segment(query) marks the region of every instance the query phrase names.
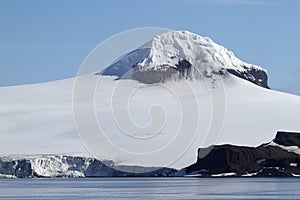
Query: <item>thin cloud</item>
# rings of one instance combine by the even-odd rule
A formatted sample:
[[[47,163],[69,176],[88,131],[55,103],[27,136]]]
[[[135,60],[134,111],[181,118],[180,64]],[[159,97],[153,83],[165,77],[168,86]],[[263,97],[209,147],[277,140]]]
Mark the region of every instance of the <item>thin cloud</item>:
[[[188,0],[191,2],[198,3],[213,4],[217,4],[215,5],[221,4],[226,5],[224,4],[239,5],[263,5],[268,4],[272,1],[268,0]]]
[[[0,49],[50,49],[67,48],[73,48],[86,47],[89,45],[83,44],[40,44],[38,45],[14,45],[4,46],[0,46]]]
[[[211,0],[211,2],[215,3],[230,4],[235,4],[250,5],[262,5],[267,3],[266,1],[258,0]]]

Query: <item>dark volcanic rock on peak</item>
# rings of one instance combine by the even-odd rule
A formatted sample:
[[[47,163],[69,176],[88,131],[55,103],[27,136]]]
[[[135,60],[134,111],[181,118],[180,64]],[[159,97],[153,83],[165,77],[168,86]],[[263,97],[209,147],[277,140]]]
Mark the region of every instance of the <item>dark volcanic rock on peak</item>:
[[[227,70],[229,73],[234,75],[245,80],[247,80],[257,85],[265,88],[270,89],[270,88],[268,85],[268,76],[266,72],[264,71],[253,68],[249,69],[247,69],[247,71],[240,72],[232,69],[229,69]]]

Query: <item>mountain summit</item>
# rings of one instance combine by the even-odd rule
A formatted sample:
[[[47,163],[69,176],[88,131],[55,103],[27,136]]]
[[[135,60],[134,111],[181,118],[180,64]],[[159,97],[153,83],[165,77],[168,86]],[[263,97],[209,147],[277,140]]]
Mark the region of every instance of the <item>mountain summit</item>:
[[[127,54],[108,67],[103,73],[103,75],[110,75],[117,76],[120,78],[131,78],[146,83],[153,83],[164,82],[169,80],[188,79],[197,79],[202,77],[206,77],[214,79],[218,76],[230,73],[260,86],[268,88],[267,77],[266,70],[256,65],[246,63],[237,58],[232,52],[226,49],[226,48],[215,43],[209,38],[205,37],[186,31],[170,31],[163,34],[155,36],[153,39],[135,50]]]

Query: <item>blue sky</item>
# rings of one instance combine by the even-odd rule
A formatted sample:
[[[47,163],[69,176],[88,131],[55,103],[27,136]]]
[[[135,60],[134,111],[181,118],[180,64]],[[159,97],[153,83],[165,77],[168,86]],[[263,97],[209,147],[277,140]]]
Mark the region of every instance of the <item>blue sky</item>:
[[[294,0],[279,1],[273,0],[170,0],[151,1],[133,0],[126,1],[122,0],[95,1],[87,0],[52,0],[34,1],[0,0],[0,86],[6,86],[42,82],[67,78],[74,76],[84,59],[95,46],[110,36],[125,30],[142,27],[161,27],[178,30],[188,30],[195,33],[212,38],[215,42],[223,45],[234,52],[239,58],[247,62],[259,65],[268,70],[270,84],[271,88],[283,88],[296,83],[300,83],[299,49],[300,45],[300,27],[299,23],[300,17],[300,1]]]

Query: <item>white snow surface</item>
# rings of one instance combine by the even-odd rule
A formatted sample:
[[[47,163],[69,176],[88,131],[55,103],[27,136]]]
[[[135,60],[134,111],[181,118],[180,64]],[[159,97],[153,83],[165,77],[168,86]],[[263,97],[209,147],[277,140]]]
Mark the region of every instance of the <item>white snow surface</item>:
[[[272,141],[272,143],[271,141],[268,145],[272,146],[276,146],[281,148],[289,152],[296,153],[296,154],[300,154],[300,148],[297,146],[288,146],[280,145]]]
[[[173,167],[179,169],[187,166],[195,162],[197,158],[197,148],[209,145],[204,139],[211,122],[213,108],[210,97],[210,92],[218,93],[221,87],[208,91],[204,81],[186,81],[194,91],[194,96],[187,96],[186,90],[181,90],[182,82],[168,82],[164,84],[154,84],[146,85],[133,80],[116,80],[112,77],[89,74],[81,77],[87,85],[91,82],[99,81],[95,96],[95,113],[107,137],[115,144],[123,149],[138,153],[146,153],[158,150],[168,145],[176,136],[176,131],[180,126],[181,118],[180,105],[177,97],[188,98],[196,98],[199,112],[199,125],[195,138],[191,139],[191,144],[183,154],[167,167]],[[66,80],[37,84],[0,88],[0,151],[2,155],[46,154],[91,156],[82,143],[76,129],[73,117],[72,102],[73,86],[75,79],[66,79]],[[229,144],[255,146],[271,141],[274,137],[277,130],[285,130],[300,131],[299,121],[300,117],[300,97],[263,88],[229,74],[228,76],[219,80],[224,82],[226,97],[225,107],[226,111],[223,128],[216,140],[215,144]],[[127,88],[138,88],[128,103],[131,118],[134,123],[142,127],[152,122],[148,115],[150,108],[154,105],[159,105],[163,107],[165,112],[165,123],[160,134],[156,135],[145,140],[133,140],[120,130],[114,120],[111,109],[111,100],[114,89],[118,85]],[[117,159],[118,164],[158,166],[168,158],[163,155],[152,160],[135,160],[131,158],[122,158],[115,152],[103,152],[103,157],[109,159]],[[185,104],[184,109],[192,110],[196,108]],[[86,132],[89,132],[89,118],[87,120]],[[178,94],[174,95],[169,88],[177,90]],[[99,142],[92,137],[90,141]],[[99,145],[105,145],[100,141]]]
[[[151,41],[141,46],[139,49],[150,49],[149,56],[145,58],[140,65],[143,70],[155,69],[158,67],[171,66],[176,67],[174,65],[178,63],[178,59],[184,59],[190,62],[194,66],[198,67],[199,72],[210,73],[213,71],[217,72],[223,69],[233,69],[240,72],[243,72],[250,68],[254,68],[256,69],[265,71],[266,70],[256,65],[246,63],[237,58],[234,53],[228,50],[224,47],[217,44],[210,39],[211,38],[201,36],[187,31],[170,31],[163,34],[155,36]]]
[[[13,175],[1,174],[0,175],[0,179],[16,179],[17,177]]]
[[[62,176],[67,177],[83,177],[85,176],[83,172],[82,171],[84,170],[78,170],[76,164],[72,166],[69,165],[66,161],[67,158],[63,156],[44,156],[46,157],[41,157],[32,159],[30,160],[32,168],[32,169],[38,176],[47,177],[58,177]],[[84,166],[79,166],[84,169],[88,168],[88,163],[84,162]],[[74,170],[70,170],[70,168],[74,168]]]
[[[292,174],[293,177],[300,177],[300,174]]]
[[[210,175],[213,177],[225,177],[236,176],[236,173],[232,172],[227,173],[215,174]]]

